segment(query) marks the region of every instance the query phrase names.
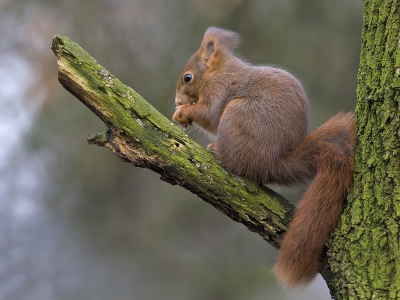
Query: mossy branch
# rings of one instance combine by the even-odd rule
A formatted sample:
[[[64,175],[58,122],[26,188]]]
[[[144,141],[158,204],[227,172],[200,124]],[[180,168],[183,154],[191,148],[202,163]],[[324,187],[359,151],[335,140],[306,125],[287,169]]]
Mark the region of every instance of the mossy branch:
[[[89,136],[88,142],[109,148],[122,160],[143,168],[148,168],[160,174],[162,180],[174,185],[179,185],[192,192],[234,220],[244,224],[249,229],[257,233],[274,246],[278,248],[291,218],[293,207],[287,200],[266,187],[261,187],[256,183],[232,173],[222,165],[214,155],[203,147],[192,140],[178,127],[156,110],[131,88],[123,84],[116,78],[101,66],[85,51],[78,45],[66,37],[55,36],[52,45],[52,49],[56,56],[59,68],[58,79],[63,86],[90,109],[105,123],[108,128],[106,132]]]

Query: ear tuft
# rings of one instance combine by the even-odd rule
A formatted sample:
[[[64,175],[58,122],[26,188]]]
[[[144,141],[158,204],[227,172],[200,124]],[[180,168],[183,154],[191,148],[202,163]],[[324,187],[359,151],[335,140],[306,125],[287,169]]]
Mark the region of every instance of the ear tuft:
[[[215,45],[214,41],[211,40],[207,42],[205,46],[205,47],[206,60],[207,62],[210,57],[215,51]]]
[[[203,40],[203,41],[207,41],[208,44],[210,42],[208,41],[213,41],[215,45],[213,46],[217,48],[222,47],[228,50],[232,50],[238,47],[240,43],[240,38],[239,34],[235,33],[235,32],[218,28],[214,27],[211,27],[206,30]]]

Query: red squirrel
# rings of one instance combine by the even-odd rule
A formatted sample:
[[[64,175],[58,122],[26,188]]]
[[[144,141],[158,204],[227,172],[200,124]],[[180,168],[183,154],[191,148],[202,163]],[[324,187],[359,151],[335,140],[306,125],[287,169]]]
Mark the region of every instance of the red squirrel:
[[[240,35],[231,31],[210,27],[205,33],[200,48],[189,60],[183,69],[177,83],[175,102],[177,106],[173,118],[182,128],[195,123],[217,138],[208,146],[229,169],[263,184],[275,183],[287,186],[303,182],[308,179],[314,179],[296,209],[292,220],[280,246],[280,253],[274,268],[275,275],[282,284],[288,286],[304,286],[313,280],[322,267],[325,250],[325,244],[340,217],[348,188],[352,181],[354,166],[355,128],[355,113],[339,113],[321,126],[307,135],[309,119],[309,103],[302,85],[293,75],[281,69],[268,66],[254,66],[238,58],[233,51],[240,43]]]

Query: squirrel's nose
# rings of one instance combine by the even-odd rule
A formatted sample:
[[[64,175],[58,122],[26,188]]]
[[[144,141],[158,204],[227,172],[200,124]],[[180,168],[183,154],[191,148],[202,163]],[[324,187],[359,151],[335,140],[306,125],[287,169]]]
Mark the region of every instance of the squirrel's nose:
[[[182,105],[181,99],[180,101],[178,98],[175,98],[175,103],[177,106]]]

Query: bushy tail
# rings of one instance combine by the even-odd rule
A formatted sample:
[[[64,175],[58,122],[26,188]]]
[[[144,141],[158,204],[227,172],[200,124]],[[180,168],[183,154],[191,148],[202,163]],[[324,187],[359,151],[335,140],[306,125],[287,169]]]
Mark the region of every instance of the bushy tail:
[[[311,156],[306,153],[312,153],[312,158],[315,162],[316,174],[314,179],[295,211],[293,219],[280,247],[280,254],[274,268],[275,275],[284,286],[303,286],[312,281],[321,269],[325,251],[325,244],[341,215],[343,203],[346,197],[347,190],[351,183],[354,166],[355,126],[355,118],[353,113],[347,114],[339,114],[332,118],[326,123],[311,133],[288,157],[305,157],[309,160]]]

